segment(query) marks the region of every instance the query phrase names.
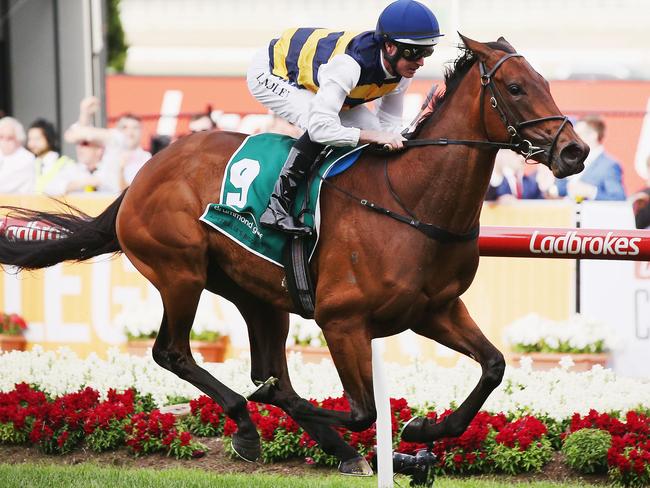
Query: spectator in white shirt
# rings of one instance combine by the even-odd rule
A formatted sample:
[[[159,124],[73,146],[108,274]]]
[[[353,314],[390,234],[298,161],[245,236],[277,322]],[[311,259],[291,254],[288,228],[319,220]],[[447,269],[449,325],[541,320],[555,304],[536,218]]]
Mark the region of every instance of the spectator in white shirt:
[[[13,117],[5,117],[0,120],[0,193],[19,193],[24,194],[34,192],[35,177],[34,164],[34,155],[23,147],[26,138],[24,129],[21,123]]]
[[[75,173],[68,183],[66,189],[66,193],[105,191],[107,189],[96,186],[102,183],[103,179],[97,175],[101,166],[102,158],[104,151],[104,147],[100,144],[87,141],[80,141],[76,146],[76,153],[77,163],[75,166]]]
[[[127,187],[132,181],[139,169],[151,158],[151,154],[140,147],[140,141],[142,132],[140,119],[132,114],[125,114],[118,120],[116,128],[99,128],[92,125],[92,118],[99,108],[99,100],[95,97],[87,97],[80,102],[80,109],[79,120],[68,129],[65,134],[66,141],[77,144],[83,141],[104,145],[104,154],[99,168],[94,176],[97,180],[93,184],[100,191],[116,193]]]

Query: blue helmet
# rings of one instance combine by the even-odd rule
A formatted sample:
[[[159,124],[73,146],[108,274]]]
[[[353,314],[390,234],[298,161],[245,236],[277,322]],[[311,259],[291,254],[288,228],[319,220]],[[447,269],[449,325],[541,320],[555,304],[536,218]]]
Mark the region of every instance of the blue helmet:
[[[430,45],[436,44],[437,38],[441,36],[437,19],[431,10],[420,2],[413,0],[397,0],[386,7],[380,14],[375,32],[379,39],[401,42],[409,44]]]

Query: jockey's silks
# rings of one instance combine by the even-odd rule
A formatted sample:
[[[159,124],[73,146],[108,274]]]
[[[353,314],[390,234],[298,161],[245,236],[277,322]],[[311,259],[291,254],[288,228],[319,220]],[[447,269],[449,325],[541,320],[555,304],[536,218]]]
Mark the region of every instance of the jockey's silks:
[[[383,96],[396,88],[401,77],[387,79],[382,64],[380,53],[382,41],[375,38],[374,31],[358,32],[335,31],[317,28],[294,28],[284,31],[280,37],[271,41],[269,47],[270,70],[275,75],[313,92],[317,92],[319,85],[317,76],[319,68],[333,57],[343,53],[352,57],[361,66],[361,75],[357,85],[346,98],[344,106],[348,108],[365,103]]]

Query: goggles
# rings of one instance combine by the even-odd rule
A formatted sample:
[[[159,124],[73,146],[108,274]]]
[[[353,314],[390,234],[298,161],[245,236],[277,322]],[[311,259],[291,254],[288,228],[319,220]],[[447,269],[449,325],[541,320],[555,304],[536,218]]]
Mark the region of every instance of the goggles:
[[[423,46],[404,44],[400,43],[396,43],[398,50],[398,55],[404,59],[408,61],[415,61],[421,58],[425,58],[431,56],[434,51],[434,46]]]

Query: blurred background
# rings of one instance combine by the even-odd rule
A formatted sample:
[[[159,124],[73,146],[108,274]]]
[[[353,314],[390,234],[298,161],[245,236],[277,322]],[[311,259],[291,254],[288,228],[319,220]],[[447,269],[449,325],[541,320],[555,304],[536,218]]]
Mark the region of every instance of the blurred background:
[[[332,1],[327,3],[291,0],[218,0],[1,0],[0,13],[0,109],[26,124],[42,116],[64,129],[77,120],[79,100],[93,94],[102,101],[97,123],[113,124],[124,111],[134,113],[143,120],[142,144],[148,147],[152,135],[160,131],[171,136],[185,133],[192,115],[209,109],[220,127],[248,132],[260,131],[267,111],[249,95],[243,79],[252,54],[289,26],[315,26],[353,30],[371,30],[387,0]],[[446,62],[456,58],[458,41],[457,30],[476,40],[487,41],[504,35],[549,81],[562,111],[575,115],[591,112],[601,113],[609,124],[607,139],[624,166],[642,159],[648,143],[639,145],[638,137],[647,107],[650,72],[650,52],[647,32],[650,4],[642,0],[538,0],[444,0],[427,2],[436,14],[446,35],[434,55],[419,72],[404,118],[414,115],[433,81],[441,78]],[[645,164],[636,163],[637,170],[625,171],[625,181],[631,192],[645,178]],[[72,146],[65,147],[72,157]]]
[[[100,211],[129,181],[150,155],[180,137],[197,130],[233,130],[248,133],[271,131],[295,134],[294,129],[274,118],[248,92],[244,77],[252,55],[287,27],[308,26],[350,30],[372,30],[387,0],[236,0],[0,0],[0,117],[9,116],[23,127],[6,123],[17,144],[4,155],[17,158],[22,145],[33,155],[21,155],[30,166],[52,152],[68,171],[56,184],[39,173],[23,185],[0,185],[1,203],[36,207],[52,205],[46,196],[64,196],[90,213]],[[445,67],[458,56],[459,33],[483,42],[504,36],[550,83],[557,105],[576,122],[587,117],[586,128],[619,166],[616,197],[575,184],[564,190],[539,168],[499,157],[481,223],[497,225],[573,226],[582,219],[597,227],[647,227],[641,212],[650,199],[647,182],[650,151],[650,2],[639,0],[423,0],[436,14],[445,37],[417,75],[406,100],[405,124],[416,115],[431,85],[441,82]],[[484,258],[476,282],[464,299],[490,339],[505,348],[504,329],[512,322],[531,313],[562,322],[578,311],[600,317],[624,340],[610,362],[626,373],[638,372],[642,355],[650,352],[650,296],[646,263],[586,263],[580,268],[573,261]],[[90,266],[65,266],[23,277],[5,274],[0,283],[0,309],[23,314],[30,324],[29,341],[53,348],[64,343],[83,353],[125,343],[124,326],[115,319],[134,303],[156,301],[155,294],[124,258],[113,261],[100,260]],[[451,365],[457,357],[446,349],[405,336],[388,343],[390,358],[432,357]],[[246,333],[236,313],[225,303],[209,298],[214,314],[231,332],[231,356],[247,349]],[[123,174],[111,184],[98,180],[97,169],[109,155],[119,159]],[[539,191],[534,197],[521,194],[515,180],[534,177]],[[100,130],[86,135],[75,132],[80,122]],[[116,137],[120,138],[120,152],[113,151]],[[47,148],[38,144],[50,132]],[[0,171],[0,179],[18,181]],[[650,376],[647,361],[640,372]],[[618,285],[603,291],[603,282]]]

